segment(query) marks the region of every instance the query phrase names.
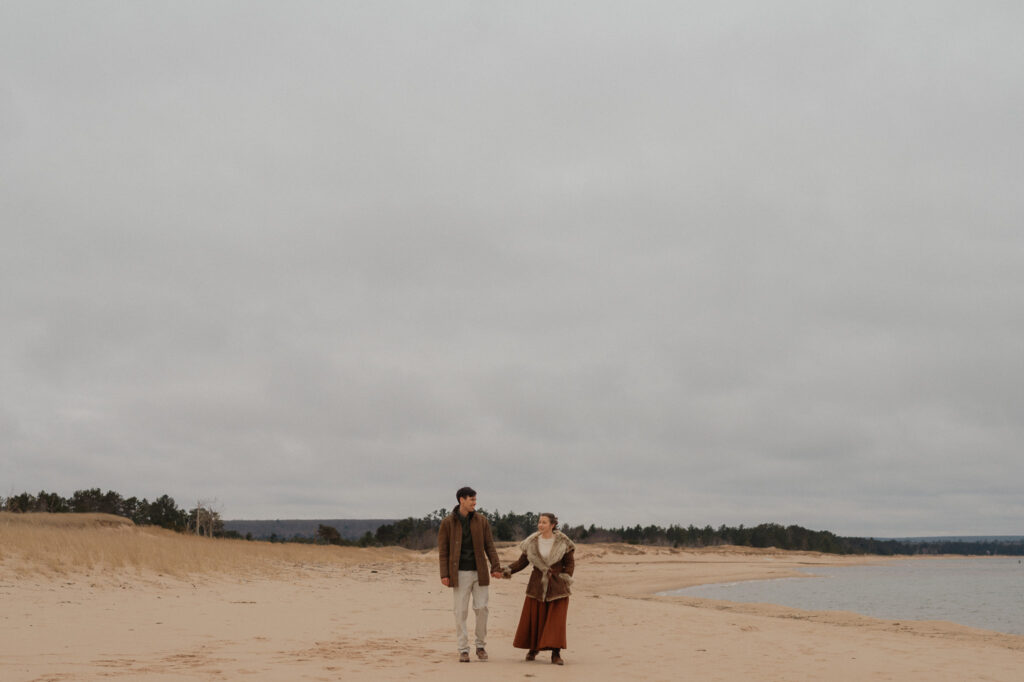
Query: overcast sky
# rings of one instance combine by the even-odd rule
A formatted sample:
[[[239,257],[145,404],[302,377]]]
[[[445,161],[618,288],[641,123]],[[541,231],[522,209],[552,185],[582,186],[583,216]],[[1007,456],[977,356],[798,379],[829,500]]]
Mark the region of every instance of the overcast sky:
[[[554,511],[570,524],[796,524],[853,535],[1024,534],[1024,47],[1024,5],[1014,2],[488,3],[359,2],[56,2],[0,1],[0,495],[99,487],[141,497],[168,493],[184,506],[215,497],[225,518],[405,517],[452,505],[457,487],[472,484],[486,509]]]

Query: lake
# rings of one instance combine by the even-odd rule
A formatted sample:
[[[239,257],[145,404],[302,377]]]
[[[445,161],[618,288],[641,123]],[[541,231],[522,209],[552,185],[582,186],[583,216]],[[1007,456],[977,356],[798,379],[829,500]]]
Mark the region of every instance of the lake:
[[[751,581],[697,586],[659,593],[740,602],[769,603],[809,610],[843,610],[889,620],[942,620],[1005,633],[1024,635],[1024,564],[1019,558],[989,557],[957,559],[908,559],[875,566],[820,567],[804,571],[816,577]]]

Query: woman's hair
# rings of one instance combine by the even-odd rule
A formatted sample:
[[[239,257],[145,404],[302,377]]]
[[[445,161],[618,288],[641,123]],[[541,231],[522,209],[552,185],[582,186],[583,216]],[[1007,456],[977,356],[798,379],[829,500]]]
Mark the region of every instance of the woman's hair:
[[[547,517],[552,526],[552,529],[557,529],[558,525],[558,519],[553,513],[545,512],[538,515],[541,516]]]

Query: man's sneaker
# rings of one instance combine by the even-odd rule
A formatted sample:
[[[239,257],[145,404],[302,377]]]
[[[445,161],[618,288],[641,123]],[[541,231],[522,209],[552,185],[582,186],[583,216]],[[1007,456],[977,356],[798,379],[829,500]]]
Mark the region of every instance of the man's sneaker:
[[[459,662],[470,662],[469,652],[460,652],[459,657]]]
[[[482,661],[488,661],[488,655],[484,648],[476,648],[476,654],[477,658]]]

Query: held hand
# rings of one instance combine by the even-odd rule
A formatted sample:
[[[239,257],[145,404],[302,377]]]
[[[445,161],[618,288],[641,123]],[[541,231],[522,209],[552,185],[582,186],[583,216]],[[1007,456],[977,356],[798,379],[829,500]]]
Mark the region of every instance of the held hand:
[[[504,574],[500,571],[493,571],[491,574],[492,577],[497,578],[502,578]]]
[[[448,587],[450,586],[450,578],[446,577],[440,579],[443,586]]]

